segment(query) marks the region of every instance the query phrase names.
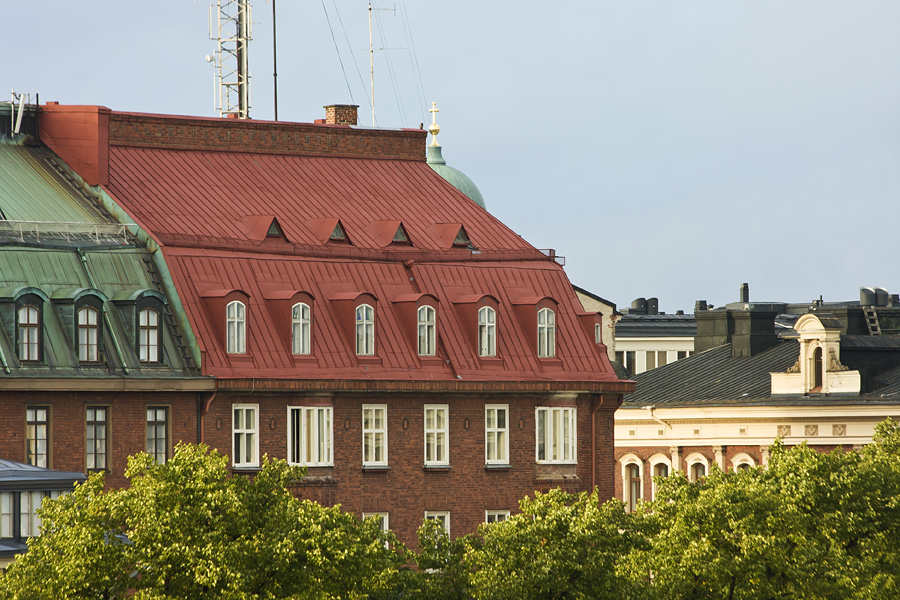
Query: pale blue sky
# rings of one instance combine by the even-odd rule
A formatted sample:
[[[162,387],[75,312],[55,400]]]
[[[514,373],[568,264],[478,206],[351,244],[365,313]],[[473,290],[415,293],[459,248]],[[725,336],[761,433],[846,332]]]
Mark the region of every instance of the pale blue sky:
[[[704,298],[717,305],[736,300],[740,282],[749,281],[753,300],[856,299],[860,285],[881,285],[900,293],[895,226],[900,218],[900,4],[895,0],[596,0],[588,2],[396,1],[397,13],[378,13],[385,37],[376,56],[376,101],[380,126],[416,126],[428,117],[423,104],[438,101],[445,159],[477,182],[491,211],[538,248],[553,248],[566,257],[570,280],[625,307],[637,296],[658,296],[662,311],[692,310],[694,300]],[[117,110],[214,116],[211,68],[203,58],[215,49],[207,34],[207,3],[187,0],[156,2],[4,2],[2,84],[67,104],[101,104]],[[369,122],[367,3],[363,0],[324,0],[349,80],[349,92],[320,1],[278,0],[279,118],[307,122],[324,117],[323,104],[356,102],[364,124]],[[255,0],[251,52],[253,118],[272,118],[271,3]],[[412,66],[401,12],[405,10],[416,50],[424,102]],[[388,53],[396,79],[389,77]]]

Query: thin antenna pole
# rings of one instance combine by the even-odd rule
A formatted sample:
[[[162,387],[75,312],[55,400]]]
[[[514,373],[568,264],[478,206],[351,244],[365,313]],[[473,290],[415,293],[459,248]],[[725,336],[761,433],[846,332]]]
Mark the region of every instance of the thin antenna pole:
[[[274,120],[278,122],[278,102],[277,79],[277,54],[276,31],[276,0],[272,0],[273,32],[273,74],[274,96]]]
[[[374,78],[374,53],[372,31],[372,2],[369,0],[368,7],[369,32],[370,50],[370,74],[371,80],[370,84],[371,88],[372,122],[373,128],[376,124],[375,115],[375,101]]]

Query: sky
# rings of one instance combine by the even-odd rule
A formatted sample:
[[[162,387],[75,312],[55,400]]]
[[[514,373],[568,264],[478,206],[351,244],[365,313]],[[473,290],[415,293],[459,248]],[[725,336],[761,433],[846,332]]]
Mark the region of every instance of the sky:
[[[718,306],[737,301],[740,283],[749,282],[751,301],[854,300],[861,286],[881,286],[900,294],[896,225],[900,222],[900,6],[896,0],[590,0],[585,2],[382,0],[374,3],[375,99],[377,125],[410,128],[429,121],[428,106],[437,101],[444,159],[476,181],[491,212],[536,247],[557,249],[572,282],[625,308],[637,297],[658,297],[661,311],[692,310],[698,298]],[[215,116],[213,68],[204,58],[216,50],[208,30],[209,4],[187,0],[155,2],[29,0],[4,3],[0,85],[66,104],[100,104],[113,110]],[[359,103],[360,123],[370,125],[368,3],[364,0],[278,0],[277,5],[278,119],[305,122],[324,117],[325,104]],[[253,119],[273,119],[272,1],[254,0],[250,60]]]

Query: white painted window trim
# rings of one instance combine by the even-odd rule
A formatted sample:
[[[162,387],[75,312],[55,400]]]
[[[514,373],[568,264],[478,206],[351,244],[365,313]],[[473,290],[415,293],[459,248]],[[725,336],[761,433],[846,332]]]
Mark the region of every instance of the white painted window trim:
[[[355,315],[356,319],[355,323],[356,339],[356,356],[370,356],[374,355],[375,335],[375,312],[372,306],[364,303],[356,307]]]
[[[424,449],[424,462],[426,466],[449,466],[449,405],[426,404],[423,409]],[[436,422],[438,413],[443,413],[443,421],[444,425],[440,428],[436,426],[430,429],[428,426],[428,414],[429,410],[435,411],[435,420]],[[437,447],[441,445],[443,452],[443,460],[428,456],[428,444],[429,436],[433,436],[434,440],[433,447],[435,456],[437,453]]]
[[[436,520],[441,524],[448,536],[450,535],[450,511],[444,510],[439,511],[425,511],[424,520]]]
[[[511,510],[485,510],[485,523],[490,524],[504,521],[510,518],[511,514]]]
[[[571,406],[563,407],[536,407],[535,418],[535,461],[540,464],[577,464],[577,407]],[[570,433],[568,446],[569,458],[565,458],[565,440],[560,440],[558,443],[560,459],[546,458],[551,455],[556,436],[561,435],[563,432],[555,432],[552,424],[554,420],[552,416],[556,413],[562,413],[559,422],[563,428],[565,420],[569,422]],[[546,413],[544,435],[545,458],[540,459],[541,434],[539,424],[541,417],[541,413]]]
[[[632,465],[637,465],[639,472],[639,476],[641,483],[641,489],[643,492],[644,472],[644,463],[639,457],[633,454],[627,454],[619,458],[621,472],[622,488],[622,499],[625,505],[626,509],[630,511],[631,498],[630,487],[630,481],[628,475],[628,468]],[[642,498],[638,498],[640,501]]]
[[[422,305],[417,310],[417,351],[419,356],[426,356],[430,357],[436,355],[436,312],[435,308],[429,305]]]
[[[311,354],[311,310],[309,305],[303,302],[298,302],[292,306],[291,310],[292,324],[292,355],[305,356]]]
[[[374,518],[378,518],[381,525],[381,530],[385,532],[390,531],[389,518],[389,512],[373,511],[375,512],[362,512],[362,519]]]
[[[294,465],[321,467],[333,466],[333,406],[287,406],[288,424],[288,450],[287,459],[289,464]],[[318,454],[321,444],[321,436],[325,434],[326,438],[324,450],[325,456],[319,456],[317,460],[311,460],[307,453],[307,446],[304,437],[307,431],[306,424],[311,415],[315,420],[315,442]],[[293,412],[299,412],[299,424],[300,430],[295,436]],[[318,426],[320,412],[325,415],[324,429],[320,431]],[[299,446],[299,455],[298,460],[294,460],[295,456],[295,437]]]
[[[684,459],[685,469],[685,473],[690,481],[695,481],[692,472],[692,466],[699,463],[704,465],[705,476],[708,476],[710,472],[710,467],[709,460],[702,454],[696,452],[689,455]]]
[[[246,354],[246,307],[243,302],[235,300],[227,304],[226,309],[226,353],[231,354]]]
[[[657,453],[651,456],[648,460],[649,468],[649,474],[651,478],[651,500],[655,500],[658,486],[655,480],[657,476],[655,472],[656,466],[661,464],[666,465],[668,469],[668,473],[667,477],[672,476],[673,472],[671,458],[665,454]]]
[[[555,358],[556,354],[556,334],[555,319],[556,313],[552,309],[544,307],[540,309],[537,314],[538,354],[538,358]]]
[[[732,470],[737,471],[740,466],[744,464],[748,464],[751,468],[757,466],[756,461],[752,457],[745,453],[739,453],[730,459]]]
[[[363,455],[362,457],[364,466],[388,466],[388,437],[387,414],[387,404],[364,404],[362,407],[362,428],[363,444],[362,449]],[[377,411],[381,411],[383,427],[379,428],[373,426],[367,428],[365,424],[367,410],[373,411],[372,416],[373,422]],[[379,433],[382,435],[383,443],[383,460],[375,460],[375,441]],[[367,460],[366,451],[366,440],[367,436],[371,436],[372,442],[371,446],[372,450],[372,458]]]
[[[497,333],[496,324],[496,313],[495,309],[489,306],[483,306],[478,311],[478,353],[480,357],[496,357],[496,352]]]
[[[509,465],[509,459],[510,414],[508,404],[489,404],[485,406],[485,464],[496,464]],[[505,427],[488,427],[488,412],[491,410],[503,410],[505,418]],[[488,439],[492,434],[494,437],[494,447],[497,451],[502,447],[503,454],[502,458],[490,457]],[[502,437],[502,444],[497,442],[497,437]],[[499,456],[499,452],[495,453]],[[496,415],[495,422],[497,422]]]
[[[232,464],[236,467],[259,467],[259,429],[260,417],[258,404],[232,404]],[[252,455],[249,460],[244,460],[236,454],[235,441],[238,435],[242,436],[244,443],[244,448],[249,447],[247,443],[247,436],[252,436]],[[239,409],[243,414],[244,427],[240,428],[236,428],[235,414]],[[246,415],[249,410],[253,410],[254,420],[254,424],[251,428],[246,426]]]

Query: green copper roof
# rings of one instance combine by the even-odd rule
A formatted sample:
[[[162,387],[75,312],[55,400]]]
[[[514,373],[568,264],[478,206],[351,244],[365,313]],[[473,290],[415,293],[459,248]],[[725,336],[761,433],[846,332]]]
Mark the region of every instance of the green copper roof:
[[[448,165],[442,156],[442,146],[431,145],[427,147],[427,164],[438,174],[449,183],[472,200],[482,208],[487,208],[482,195],[478,188],[470,178],[460,171]]]

